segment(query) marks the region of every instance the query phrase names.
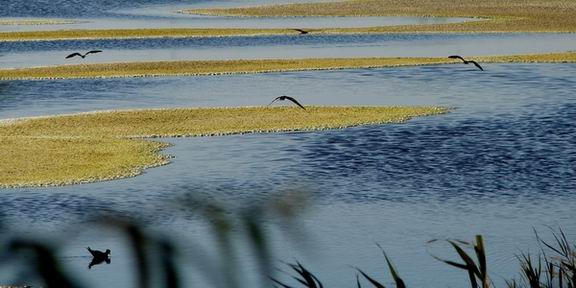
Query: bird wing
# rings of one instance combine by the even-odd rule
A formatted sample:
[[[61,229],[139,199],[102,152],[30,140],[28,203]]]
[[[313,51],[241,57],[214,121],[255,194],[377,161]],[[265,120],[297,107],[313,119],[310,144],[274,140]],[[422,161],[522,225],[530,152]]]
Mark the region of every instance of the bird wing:
[[[95,251],[93,250],[89,247],[86,248],[94,258],[95,255]]]
[[[91,54],[103,52],[100,50],[90,50],[92,51],[88,51],[85,55]]]
[[[285,98],[291,101],[303,109],[306,110],[306,108],[300,104],[297,100],[292,97],[288,96],[284,96],[287,97]]]
[[[484,69],[475,61],[471,60],[467,62],[473,63],[477,68],[478,68],[482,71],[484,71]]]
[[[79,56],[82,57],[82,56],[81,54],[76,52],[77,53],[73,53],[65,57],[65,59],[71,58],[75,56]]]
[[[269,106],[276,101],[280,99],[281,95],[280,97],[276,97],[273,101],[268,104],[267,106]]]
[[[448,56],[448,58],[453,59],[459,59],[464,62],[466,62],[466,60],[462,57],[458,55],[450,55],[452,56]]]

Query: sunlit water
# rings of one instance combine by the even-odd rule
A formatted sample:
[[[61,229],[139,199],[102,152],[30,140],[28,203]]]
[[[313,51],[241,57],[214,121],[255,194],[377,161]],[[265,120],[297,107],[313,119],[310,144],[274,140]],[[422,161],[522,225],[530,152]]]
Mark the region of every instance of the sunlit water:
[[[531,227],[546,231],[546,225],[561,226],[573,240],[576,236],[574,187],[576,176],[576,144],[574,76],[575,64],[487,64],[485,72],[461,65],[221,76],[59,81],[4,82],[0,112],[0,118],[111,109],[155,107],[263,105],[281,93],[294,96],[307,105],[441,105],[455,108],[450,114],[412,120],[403,124],[381,125],[320,132],[261,134],[189,139],[164,139],[176,145],[164,152],[175,156],[170,165],[152,169],[135,178],[58,188],[6,189],[2,191],[2,210],[8,221],[25,232],[37,229],[51,234],[69,230],[65,224],[83,224],[87,214],[112,211],[139,218],[153,228],[169,232],[182,242],[185,251],[212,250],[203,222],[196,217],[179,217],[167,202],[184,193],[198,194],[238,203],[266,198],[289,189],[304,189],[313,193],[314,203],[299,229],[308,235],[306,245],[290,242],[275,233],[274,244],[278,260],[298,259],[307,264],[330,287],[348,287],[354,284],[354,271],[349,265],[358,266],[384,279],[390,280],[375,241],[384,246],[410,287],[462,287],[468,276],[433,259],[428,252],[454,257],[446,247],[426,246],[426,241],[436,238],[472,239],[475,234],[485,235],[492,278],[501,288],[503,281],[517,275],[516,252],[538,249]],[[71,237],[62,256],[79,278],[92,280],[99,287],[128,286],[132,279],[129,253],[119,235],[93,230]],[[113,263],[86,270],[85,245],[107,247],[113,250]],[[243,254],[240,261],[249,264],[252,258]],[[194,263],[182,268],[194,271]],[[192,275],[188,281],[203,281]]]

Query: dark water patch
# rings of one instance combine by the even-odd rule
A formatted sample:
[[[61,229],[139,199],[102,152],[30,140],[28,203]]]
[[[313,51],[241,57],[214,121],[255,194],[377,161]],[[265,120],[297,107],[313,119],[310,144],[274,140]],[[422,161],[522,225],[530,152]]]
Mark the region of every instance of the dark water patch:
[[[568,198],[573,192],[573,181],[576,177],[576,140],[576,128],[573,124],[575,104],[557,107],[555,114],[540,113],[515,117],[503,117],[499,119],[456,121],[452,123],[441,121],[418,121],[418,124],[398,125],[353,129],[345,133],[338,132],[321,134],[305,147],[310,150],[305,153],[303,167],[310,166],[310,170],[299,167],[307,177],[322,182],[320,191],[326,191],[333,182],[342,183],[345,201],[366,201],[379,200],[416,201],[435,199],[439,200],[481,198],[494,198],[509,201],[521,196],[543,198],[563,196]],[[439,125],[428,122],[444,122]]]

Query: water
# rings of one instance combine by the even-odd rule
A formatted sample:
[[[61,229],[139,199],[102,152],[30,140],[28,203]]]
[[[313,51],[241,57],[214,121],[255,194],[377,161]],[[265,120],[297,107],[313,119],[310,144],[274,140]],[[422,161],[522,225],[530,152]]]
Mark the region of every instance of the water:
[[[353,283],[354,272],[348,265],[357,265],[376,275],[387,275],[374,240],[383,245],[411,287],[440,287],[464,283],[466,276],[434,260],[428,252],[452,257],[447,247],[427,247],[426,241],[436,238],[453,238],[471,240],[477,232],[486,236],[489,264],[497,284],[517,274],[515,252],[538,249],[531,227],[546,231],[545,225],[562,226],[571,238],[576,236],[574,187],[576,176],[576,129],[573,124],[576,98],[572,90],[575,64],[486,64],[486,72],[478,72],[465,65],[442,65],[438,66],[198,77],[55,81],[5,82],[4,88],[12,98],[2,98],[2,118],[30,115],[62,113],[115,108],[173,106],[227,106],[267,104],[272,97],[285,90],[306,104],[336,105],[442,105],[456,108],[450,114],[412,120],[405,124],[379,125],[321,132],[261,134],[189,139],[165,139],[175,145],[164,152],[175,156],[170,165],[148,170],[141,177],[69,187],[32,189],[6,189],[2,191],[3,211],[11,223],[58,234],[63,223],[83,223],[86,211],[99,212],[113,211],[125,215],[137,215],[152,227],[161,226],[163,230],[176,231],[177,239],[192,239],[202,245],[210,244],[203,222],[195,218],[178,219],[166,201],[184,193],[205,194],[237,203],[267,198],[273,193],[301,187],[314,193],[315,206],[303,219],[302,231],[308,231],[309,244],[299,248],[277,235],[273,239],[280,260],[298,259],[309,265],[327,285],[339,287]],[[132,280],[127,270],[132,261],[120,236],[99,232],[85,232],[68,241],[63,257],[80,278],[93,280],[100,288],[115,283],[129,284]],[[93,271],[85,271],[84,243],[95,243],[116,251],[112,264]],[[184,242],[184,250],[193,249],[192,244]],[[241,260],[250,262],[248,254]],[[48,95],[40,91],[54,91]]]
[[[183,254],[193,259],[182,266],[189,286],[211,287],[198,271],[205,263],[199,256],[215,256],[216,249],[205,222],[197,215],[174,210],[173,200],[180,195],[200,195],[243,206],[296,188],[311,192],[313,203],[294,230],[305,235],[304,242],[294,242],[272,229],[272,242],[278,261],[300,260],[323,280],[326,287],[351,287],[356,273],[349,265],[358,266],[388,284],[391,280],[375,241],[381,243],[410,287],[462,287],[468,276],[433,259],[429,253],[453,259],[457,258],[446,245],[426,245],[427,240],[442,238],[472,240],[475,234],[485,235],[490,273],[498,287],[519,272],[515,253],[538,250],[532,227],[547,235],[547,226],[562,227],[570,239],[576,239],[574,187],[576,183],[576,95],[575,64],[484,64],[484,73],[468,65],[443,65],[415,67],[216,76],[0,82],[0,119],[114,109],[264,105],[280,94],[292,95],[305,105],[440,105],[454,108],[449,114],[415,119],[403,124],[379,125],[321,132],[258,134],[203,138],[161,139],[175,145],[162,152],[174,156],[169,165],[148,170],[134,178],[65,187],[8,189],[0,190],[0,209],[4,223],[25,236],[35,235],[61,245],[60,261],[79,279],[100,287],[132,287],[134,261],[125,239],[117,231],[87,224],[92,214],[117,214],[137,219],[152,230],[166,233],[179,242]],[[576,39],[572,34],[528,34],[440,35],[326,35],[175,39],[68,41],[0,43],[0,66],[5,68],[80,63],[79,59],[64,61],[64,56],[75,50],[104,49],[104,53],[92,55],[82,62],[91,63],[116,61],[324,57],[487,55],[555,52],[575,49]],[[232,6],[272,3],[267,1],[169,1],[161,0],[117,1],[0,1],[0,17],[24,17],[80,19],[88,22],[73,25],[3,26],[4,30],[33,29],[148,27],[191,25],[195,27],[260,26],[328,27],[401,24],[428,21],[460,21],[464,19],[356,18],[325,18],[249,19],[176,15],[172,11],[189,7]],[[112,250],[112,264],[88,268],[87,247]],[[249,252],[244,249],[239,256],[246,287],[254,287],[254,266]],[[17,264],[2,266],[0,284],[8,283]]]
[[[0,44],[0,65],[5,68],[87,63],[97,63],[135,61],[252,59],[351,57],[445,57],[452,54],[469,55],[495,55],[564,52],[576,48],[576,34],[539,34],[529,33],[527,34],[514,34],[440,35],[436,34],[412,35],[327,35],[244,37],[217,38],[171,39],[100,40],[88,41],[61,41],[6,43]],[[65,59],[65,56],[77,51],[86,51],[100,48],[104,53],[90,55],[85,59],[78,58]]]

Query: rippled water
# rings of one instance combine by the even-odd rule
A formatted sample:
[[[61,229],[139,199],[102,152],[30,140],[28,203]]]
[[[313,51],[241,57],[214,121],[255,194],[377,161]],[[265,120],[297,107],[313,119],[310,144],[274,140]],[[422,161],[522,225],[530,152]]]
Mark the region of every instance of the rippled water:
[[[2,210],[11,223],[58,232],[64,223],[82,223],[86,211],[98,212],[113,211],[128,215],[138,215],[144,210],[146,223],[180,233],[201,243],[209,243],[201,221],[176,219],[165,202],[182,193],[199,193],[239,203],[264,198],[284,189],[305,188],[313,192],[316,203],[301,227],[311,238],[308,250],[296,249],[278,236],[274,243],[281,259],[299,259],[308,264],[330,286],[340,286],[353,283],[354,272],[348,265],[357,265],[382,276],[387,273],[373,241],[377,241],[384,246],[411,287],[443,287],[466,282],[466,276],[431,259],[424,243],[433,238],[471,239],[477,232],[485,235],[495,283],[502,283],[518,273],[514,254],[520,250],[537,249],[531,227],[546,230],[545,225],[562,226],[571,238],[576,237],[574,187],[576,176],[576,140],[574,79],[576,64],[491,64],[481,73],[465,65],[446,65],[419,67],[196,77],[57,81],[5,82],[3,88],[11,98],[1,98],[0,118],[127,107],[259,105],[279,94],[288,92],[306,104],[337,105],[398,105],[415,104],[451,106],[455,108],[450,114],[412,120],[405,124],[379,125],[321,132],[262,134],[190,139],[165,139],[175,145],[165,151],[175,157],[170,165],[147,170],[144,175],[135,178],[76,186],[34,189],[4,189]],[[86,233],[71,240],[63,256],[80,276],[93,280],[101,286],[131,282],[126,272],[131,261],[117,235]],[[95,242],[116,251],[113,264],[87,273],[82,248],[86,242]],[[432,247],[433,252],[446,254],[446,249]]]
[[[79,279],[89,280],[96,287],[128,287],[132,283],[133,258],[120,235],[99,227],[85,227],[88,215],[116,213],[139,219],[151,229],[164,231],[180,242],[184,253],[197,250],[210,254],[215,248],[204,223],[196,216],[173,211],[172,199],[183,194],[202,195],[238,204],[265,199],[288,189],[303,189],[312,192],[314,203],[296,230],[307,235],[306,245],[290,242],[273,231],[273,244],[279,260],[300,259],[330,287],[350,287],[354,282],[354,271],[349,265],[358,266],[381,279],[390,279],[375,241],[383,245],[410,287],[462,287],[468,276],[436,261],[428,254],[449,255],[447,247],[429,247],[425,242],[439,237],[471,240],[476,233],[485,235],[491,277],[499,287],[518,272],[515,253],[538,249],[531,228],[547,231],[547,226],[562,227],[570,239],[576,239],[576,196],[576,125],[575,64],[484,64],[485,73],[466,65],[455,65],[197,77],[174,77],[48,81],[0,81],[0,119],[112,109],[264,105],[280,94],[292,95],[306,105],[441,105],[454,108],[449,114],[415,119],[403,124],[379,125],[321,132],[258,134],[206,138],[162,139],[175,145],[163,151],[174,156],[169,165],[148,170],[134,178],[67,187],[7,189],[0,190],[0,213],[8,224],[27,236],[34,234],[66,244],[60,258]],[[64,56],[75,50],[101,49],[105,51],[83,60],[87,63],[118,61],[314,57],[490,55],[551,52],[574,50],[576,38],[573,34],[503,34],[455,35],[326,35],[176,39],[65,41],[0,43],[0,66],[7,68],[77,63],[81,60],[64,61]],[[322,27],[378,25],[387,20],[417,22],[423,19],[355,18],[327,18],[245,19],[176,15],[172,11],[188,7],[234,6],[273,3],[265,0],[234,1],[98,0],[17,1],[0,0],[0,17],[39,17],[84,19],[91,22],[75,25],[13,26],[0,29],[61,29],[65,27],[95,28],[193,25],[259,27],[263,25]],[[113,263],[87,270],[86,245],[113,250]],[[254,266],[247,252],[240,255],[243,275],[252,275]],[[198,274],[186,273],[186,283],[198,287],[207,286]],[[0,272],[0,285],[12,278],[9,268]],[[198,263],[193,261],[180,268],[190,272]],[[425,21],[448,21],[434,18]]]

